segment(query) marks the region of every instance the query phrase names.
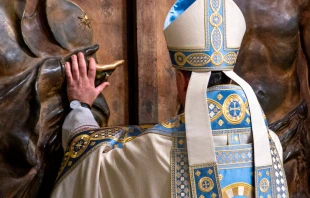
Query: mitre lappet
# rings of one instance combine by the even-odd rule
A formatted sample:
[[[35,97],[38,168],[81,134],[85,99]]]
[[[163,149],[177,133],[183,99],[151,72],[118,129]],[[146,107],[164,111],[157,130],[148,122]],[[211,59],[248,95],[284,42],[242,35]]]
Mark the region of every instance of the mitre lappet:
[[[250,86],[233,71],[244,34],[246,30],[246,24],[242,13],[233,0],[178,0],[171,9],[165,22],[164,32],[173,67],[180,70],[192,71],[187,92],[185,110],[186,138],[191,189],[191,196],[201,198],[206,197],[250,197],[254,196],[258,198],[281,197],[288,197],[288,190],[282,160],[282,148],[278,138],[268,127],[264,114],[254,92]],[[238,85],[229,84],[207,87],[212,71],[221,71]]]

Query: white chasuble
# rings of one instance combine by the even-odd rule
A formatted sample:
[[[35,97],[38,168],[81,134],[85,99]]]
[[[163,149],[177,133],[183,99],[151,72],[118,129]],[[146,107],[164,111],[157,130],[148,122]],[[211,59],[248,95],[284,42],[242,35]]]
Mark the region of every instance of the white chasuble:
[[[67,148],[52,195],[52,197],[77,197],[94,198],[98,197],[115,198],[141,198],[152,197],[156,198],[181,197],[215,198],[220,197],[226,198],[241,197],[255,197],[256,191],[268,198],[268,195],[286,196],[287,186],[282,161],[282,150],[281,145],[277,137],[273,132],[269,131],[269,142],[273,165],[271,169],[262,170],[258,177],[260,181],[255,180],[254,155],[251,125],[251,117],[246,96],[241,88],[235,85],[218,85],[208,89],[207,98],[214,144],[217,169],[198,167],[191,174],[189,165],[186,138],[185,116],[182,114],[152,127],[146,126],[113,127],[100,129],[96,127],[93,120],[84,118],[91,116],[88,109],[73,110],[66,119],[63,129],[63,146]],[[82,125],[90,126],[86,131]],[[209,151],[204,151],[207,156]]]
[[[134,139],[124,144],[124,140],[125,139],[115,139],[111,136],[111,141],[116,140],[115,144],[104,141],[94,146],[94,150],[88,153],[80,159],[81,161],[71,165],[77,167],[72,167],[58,182],[56,189],[53,193],[52,197],[83,197],[87,198],[98,197],[109,197],[113,198],[122,197],[170,197],[170,161],[171,137],[152,134],[146,134]],[[112,128],[108,129],[103,129],[93,133],[98,135],[98,139],[103,137],[101,134],[108,131],[123,130],[120,128]],[[88,145],[91,146],[92,140],[96,140],[95,135],[90,138]],[[117,148],[119,144],[123,144],[122,148]],[[112,147],[114,148],[110,151],[106,151]]]

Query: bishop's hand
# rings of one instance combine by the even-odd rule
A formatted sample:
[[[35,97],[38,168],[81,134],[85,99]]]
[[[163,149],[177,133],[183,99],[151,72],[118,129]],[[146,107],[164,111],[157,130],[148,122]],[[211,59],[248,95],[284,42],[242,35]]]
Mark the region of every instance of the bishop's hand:
[[[76,100],[83,102],[91,106],[97,97],[102,91],[105,87],[109,86],[109,82],[104,82],[100,84],[96,87],[95,85],[96,71],[97,66],[94,58],[89,58],[89,64],[88,69],[85,61],[84,54],[80,52],[78,55],[71,55],[71,64],[68,62],[66,62],[65,67],[65,71],[67,79],[67,93],[69,102]]]

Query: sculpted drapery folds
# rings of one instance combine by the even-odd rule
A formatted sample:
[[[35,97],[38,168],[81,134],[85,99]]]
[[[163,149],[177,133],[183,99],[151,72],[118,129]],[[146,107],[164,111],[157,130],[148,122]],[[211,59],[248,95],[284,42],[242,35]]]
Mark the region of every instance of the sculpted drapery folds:
[[[310,125],[307,117],[309,104],[309,94],[308,73],[310,62],[310,5],[309,0],[304,0],[296,1],[292,0],[286,1],[253,0],[249,1],[235,0],[245,16],[247,25],[247,31],[244,38],[238,58],[235,71],[244,79],[251,84],[263,108],[268,120],[271,129],[277,132],[282,144],[284,152],[284,162],[289,188],[290,196],[295,197],[310,197],[309,191],[310,185],[310,134]]]
[[[20,1],[2,0],[0,4],[0,120],[0,197],[23,197],[48,196],[55,180],[62,156],[60,137],[61,126],[69,108],[66,96],[64,73],[62,63],[70,58],[71,54],[80,51],[92,57],[99,47],[92,44],[92,34],[91,23],[86,14],[78,5],[66,0],[24,0]],[[100,125],[107,121],[109,110],[102,95],[95,101],[93,113]]]

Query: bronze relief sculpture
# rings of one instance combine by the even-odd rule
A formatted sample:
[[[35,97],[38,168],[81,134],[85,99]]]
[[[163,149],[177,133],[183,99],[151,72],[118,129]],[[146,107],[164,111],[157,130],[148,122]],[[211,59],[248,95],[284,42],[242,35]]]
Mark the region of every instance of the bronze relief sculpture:
[[[92,34],[91,23],[86,14],[78,5],[66,0],[24,0],[20,1],[2,0],[0,6],[0,104],[1,108],[0,115],[0,184],[0,197],[25,197],[48,196],[52,189],[63,154],[60,137],[62,123],[69,110],[68,102],[66,96],[66,91],[63,67],[63,62],[68,61],[73,53],[81,51],[88,57],[95,56],[98,46],[92,44]],[[105,125],[109,115],[109,109],[102,94],[101,94],[97,99],[92,111],[99,124]],[[115,64],[98,66],[97,84],[106,79],[121,62],[116,62]]]
[[[310,197],[310,126],[308,118],[308,110],[306,101],[309,102],[309,93],[308,72],[310,60],[310,0],[299,0],[301,1],[287,0],[272,1],[266,0],[252,0],[248,1],[240,0],[235,0],[241,9],[246,19],[247,25],[247,31],[243,40],[236,67],[236,72],[252,86],[263,108],[269,123],[270,128],[276,132],[280,139],[284,150],[284,165],[286,172],[290,195],[292,197]]]
[[[92,44],[92,22],[84,11],[77,5],[67,0],[2,0],[0,4],[0,135],[0,197],[26,197],[47,196],[53,187],[62,156],[60,137],[61,127],[64,118],[69,111],[65,90],[65,81],[62,65],[64,61],[69,60],[70,55],[78,51],[82,51],[89,56],[94,56],[98,46]],[[308,110],[310,103],[308,75],[308,66],[310,62],[310,0],[304,0],[234,0],[242,10],[247,22],[247,31],[243,41],[237,62],[236,72],[251,84],[257,95],[269,121],[271,129],[278,133],[283,146],[286,173],[291,197],[310,197],[310,129]],[[109,110],[102,94],[97,100],[93,109],[93,113],[100,124],[104,125],[109,115]],[[97,83],[106,79],[120,62],[111,65],[99,67]]]

